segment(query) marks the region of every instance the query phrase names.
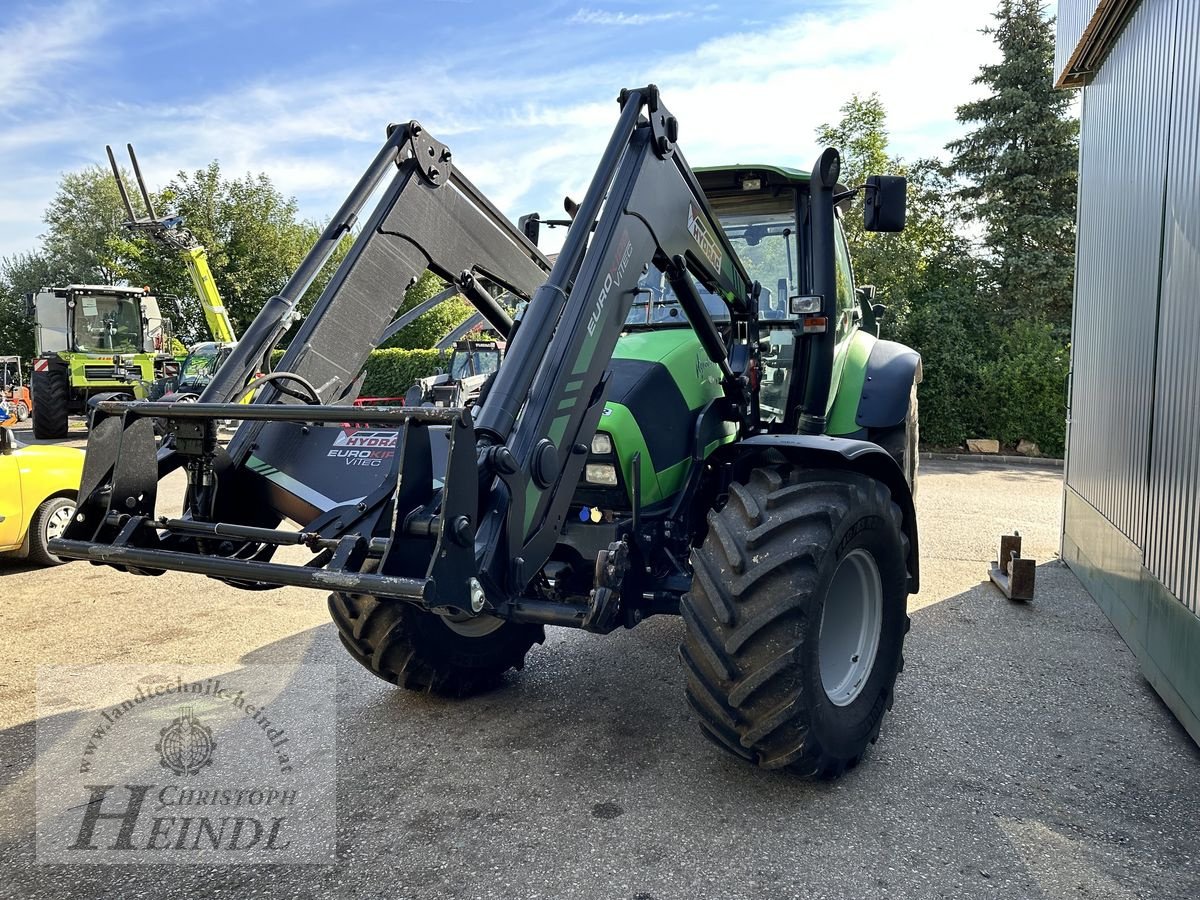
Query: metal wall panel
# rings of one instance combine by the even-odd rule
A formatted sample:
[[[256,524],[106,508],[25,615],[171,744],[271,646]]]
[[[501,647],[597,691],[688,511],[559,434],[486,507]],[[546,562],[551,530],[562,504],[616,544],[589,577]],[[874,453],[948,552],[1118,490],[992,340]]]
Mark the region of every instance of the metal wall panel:
[[[1147,569],[1194,613],[1200,613],[1200,402],[1200,166],[1200,4],[1196,0],[1179,0],[1173,31],[1177,39],[1168,91],[1171,96],[1171,114],[1164,139],[1169,145],[1162,252],[1162,269],[1150,476],[1150,488],[1145,551]]]
[[[1100,4],[1102,0],[1059,0],[1056,17],[1056,37],[1053,81],[1057,82],[1088,23]]]
[[[1084,89],[1081,138],[1077,268],[1072,351],[1071,416],[1066,477],[1069,485],[1144,551],[1155,357],[1155,342],[1170,99],[1165,87],[1172,71],[1176,3],[1194,4],[1195,0],[1158,0],[1141,4],[1091,84]]]

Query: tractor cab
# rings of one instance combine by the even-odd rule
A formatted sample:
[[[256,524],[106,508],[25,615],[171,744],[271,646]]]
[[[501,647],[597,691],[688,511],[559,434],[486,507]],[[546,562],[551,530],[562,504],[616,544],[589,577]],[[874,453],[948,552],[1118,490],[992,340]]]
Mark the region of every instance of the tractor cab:
[[[31,311],[36,323],[35,331],[39,355],[63,352],[99,355],[153,353],[163,349],[165,326],[157,301],[146,289],[107,285],[69,285],[61,288],[45,289],[30,298]]]
[[[190,393],[199,394],[208,384],[237,344],[218,342],[202,342],[193,346],[182,363],[177,384],[174,389],[175,393]]]
[[[498,342],[494,341],[465,340],[457,342],[450,360],[449,375],[451,380],[458,381],[473,376],[481,375],[485,376],[494,373],[499,367],[501,359],[501,348]]]

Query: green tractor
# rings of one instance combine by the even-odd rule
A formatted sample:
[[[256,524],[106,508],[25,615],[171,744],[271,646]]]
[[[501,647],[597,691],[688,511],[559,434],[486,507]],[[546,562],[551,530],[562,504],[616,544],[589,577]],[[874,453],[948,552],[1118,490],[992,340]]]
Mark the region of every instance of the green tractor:
[[[101,402],[75,518],[52,552],[140,572],[187,571],[251,590],[290,585],[332,591],[328,606],[345,649],[372,674],[407,689],[457,697],[496,687],[553,625],[607,634],[657,615],[679,615],[687,701],[705,735],[725,749],[760,766],[831,777],[856,764],[878,735],[903,663],[907,597],[920,586],[914,488],[920,358],[913,350],[875,337],[871,291],[856,289],[840,219],[860,196],[868,231],[899,231],[905,220],[905,180],[875,175],[863,185],[842,186],[838,151],[825,150],[810,174],[767,164],[692,170],[682,156],[678,122],[651,86],[621,93],[619,122],[553,263],[537,247],[538,218],[514,225],[455,167],[450,150],[413,121],[397,127],[289,283],[263,309],[195,404]],[[504,357],[471,407],[353,408],[368,355],[395,324],[399,291],[427,269],[457,287],[507,344]],[[236,404],[249,377],[284,334],[308,285],[354,222],[362,223],[359,237],[249,405]],[[156,482],[178,468],[188,474],[188,497],[173,517],[156,510]],[[515,322],[495,297],[501,288],[525,302]],[[217,442],[217,427],[227,417],[243,422],[226,447]],[[163,418],[170,436],[157,448],[151,422]],[[308,562],[275,556],[284,547],[312,553]],[[606,683],[598,671],[578,699]],[[370,216],[357,216],[370,197],[380,198]]]
[[[89,398],[101,394],[119,393],[143,400],[148,396],[146,386],[176,376],[179,363],[169,351],[171,346],[169,323],[161,316],[157,299],[142,288],[73,284],[26,295],[27,310],[35,322],[37,356],[33,359],[31,384],[33,432],[38,439],[62,438],[68,434],[68,417],[73,414],[86,415]]]

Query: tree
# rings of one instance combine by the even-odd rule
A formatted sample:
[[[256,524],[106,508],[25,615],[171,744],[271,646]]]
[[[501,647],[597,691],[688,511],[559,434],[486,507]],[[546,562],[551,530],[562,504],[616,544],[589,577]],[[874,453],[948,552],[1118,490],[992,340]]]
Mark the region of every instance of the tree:
[[[1069,332],[1072,299],[1078,143],[1078,122],[1069,115],[1071,96],[1052,87],[1054,41],[1052,20],[1043,17],[1041,0],[1001,0],[995,26],[984,30],[992,34],[1003,55],[1000,62],[983,66],[973,82],[988,87],[988,97],[957,107],[957,120],[970,128],[966,135],[946,146],[954,155],[951,168],[965,183],[958,194],[967,202],[966,213],[983,224],[983,241],[988,254],[995,312],[1047,321],[1061,338]]]
[[[842,219],[858,283],[875,285],[880,301],[889,305],[889,332],[901,327],[909,312],[914,299],[923,289],[926,272],[933,258],[966,251],[955,230],[955,209],[951,198],[952,186],[939,160],[919,160],[909,165],[897,156],[889,156],[886,108],[876,93],[865,98],[855,94],[841,107],[842,117],[836,125],[824,124],[817,129],[817,139],[821,144],[838,147],[842,155],[842,182],[850,186],[860,186],[870,174],[904,175],[908,180],[908,211],[906,228],[900,233],[871,233],[864,230],[860,205]]]
[[[382,346],[386,348],[397,348],[410,350],[435,348],[438,342],[473,313],[474,309],[468,301],[460,296],[447,299],[419,317],[401,330]],[[418,280],[406,293],[403,304],[397,312],[404,312],[431,298],[447,286],[441,279],[427,271]]]
[[[70,280],[79,283],[109,284],[124,277],[127,263],[113,239],[120,236],[121,224],[127,217],[115,182],[110,171],[97,165],[82,170],[63,174],[56,194],[45,211],[44,218],[49,230],[42,236],[42,253],[55,269],[67,274]]]
[[[874,92],[865,98],[855,93],[840,107],[842,117],[836,125],[825,123],[817,127],[817,141],[824,145],[837,147],[841,155],[843,182],[852,185],[861,184],[868,174],[888,174],[897,164],[888,157],[888,133],[886,127],[886,110],[878,94]]]
[[[280,290],[310,248],[320,230],[315,225],[298,221],[296,199],[284,197],[267,175],[261,173],[230,180],[222,177],[219,163],[214,160],[206,168],[190,173],[182,172],[162,191],[157,205],[183,217],[186,227],[206,249],[215,282],[239,332],[246,328],[268,298]],[[190,296],[194,293],[179,254],[157,247],[152,252],[139,254],[138,263],[148,282],[162,293],[169,286],[175,294]]]
[[[157,213],[179,215],[196,240],[205,247],[215,283],[239,333],[245,329],[269,297],[278,292],[320,235],[323,226],[297,219],[296,200],[284,197],[265,173],[231,180],[223,177],[217,160],[203,169],[179,173],[165,188],[152,194]],[[178,297],[177,308],[171,310],[179,334],[187,344],[209,337],[187,268],[179,251],[151,240],[146,234],[122,229],[108,239],[118,261],[117,275],[124,280],[151,285],[161,298]],[[353,242],[353,235],[346,236],[300,301],[301,312],[308,311]]]
[[[21,355],[26,362],[35,355],[34,325],[26,312],[25,295],[58,282],[58,274],[50,260],[42,253],[24,253],[0,259],[0,353]]]

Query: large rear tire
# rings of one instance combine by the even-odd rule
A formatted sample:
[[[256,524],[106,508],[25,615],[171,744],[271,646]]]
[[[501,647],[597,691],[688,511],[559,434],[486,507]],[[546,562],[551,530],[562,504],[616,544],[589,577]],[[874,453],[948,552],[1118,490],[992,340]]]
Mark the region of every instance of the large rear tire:
[[[894,683],[903,665],[902,648],[907,628],[907,547],[900,510],[883,484],[856,473],[799,470],[783,466],[754,469],[747,483],[733,483],[725,507],[709,513],[709,531],[701,547],[693,552],[694,578],[682,607],[686,630],[681,655],[687,671],[687,696],[705,734],[718,745],[765,768],[788,768],[807,776],[833,777],[858,763],[869,744],[877,739],[885,712],[892,707]]]
[[[70,389],[66,369],[52,366],[44,371],[33,371],[31,380],[32,418],[34,436],[39,439],[53,439],[66,437],[68,433],[68,405]]]
[[[410,690],[462,698],[495,688],[509,669],[523,669],[526,653],[535,644],[545,642],[543,626],[520,624],[482,616],[454,622],[401,601],[381,601],[370,595],[335,593],[329,596],[329,609],[343,645],[357,661],[380,678]]]

